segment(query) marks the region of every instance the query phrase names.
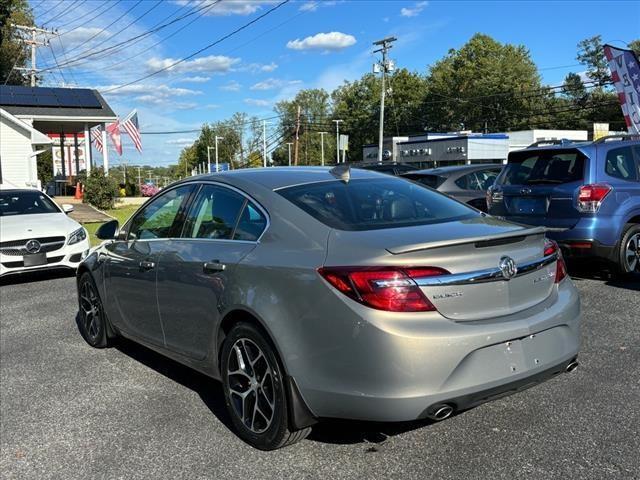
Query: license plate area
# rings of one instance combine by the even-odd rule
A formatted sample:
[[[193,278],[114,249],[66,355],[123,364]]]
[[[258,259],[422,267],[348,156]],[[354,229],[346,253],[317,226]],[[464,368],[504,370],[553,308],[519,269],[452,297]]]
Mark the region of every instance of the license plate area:
[[[46,253],[43,252],[41,253],[26,255],[23,258],[23,263],[24,267],[30,267],[34,266],[47,265],[47,258]]]
[[[547,213],[548,202],[546,197],[529,197],[523,196],[521,197],[514,197],[510,199],[510,212],[514,214],[527,215],[543,215]]]

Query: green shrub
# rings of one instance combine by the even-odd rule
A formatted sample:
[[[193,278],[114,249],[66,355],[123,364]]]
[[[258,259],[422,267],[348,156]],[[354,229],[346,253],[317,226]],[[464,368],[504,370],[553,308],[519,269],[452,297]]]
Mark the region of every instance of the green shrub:
[[[113,177],[105,176],[104,171],[100,168],[94,168],[87,176],[84,191],[84,196],[83,201],[92,205],[99,209],[103,210],[112,209],[114,206],[116,197],[118,196],[118,186]]]

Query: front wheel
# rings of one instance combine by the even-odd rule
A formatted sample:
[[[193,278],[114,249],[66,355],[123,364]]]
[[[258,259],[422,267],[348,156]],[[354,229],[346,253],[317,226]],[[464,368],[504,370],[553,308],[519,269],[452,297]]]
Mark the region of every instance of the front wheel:
[[[226,406],[239,437],[256,448],[263,450],[272,450],[292,444],[306,437],[311,429],[307,428],[297,431],[290,431],[288,419],[288,404],[285,391],[283,372],[274,349],[261,331],[251,324],[239,323],[231,329],[223,345],[221,360],[221,372]]]
[[[81,277],[78,283],[79,313],[77,320],[79,330],[85,340],[92,346],[96,348],[103,348],[109,346],[109,338],[107,326],[107,321],[103,306],[96,286],[94,280],[89,272],[85,272]]]
[[[640,276],[640,224],[628,224],[625,229],[619,246],[618,265],[618,272],[625,275],[631,275]]]

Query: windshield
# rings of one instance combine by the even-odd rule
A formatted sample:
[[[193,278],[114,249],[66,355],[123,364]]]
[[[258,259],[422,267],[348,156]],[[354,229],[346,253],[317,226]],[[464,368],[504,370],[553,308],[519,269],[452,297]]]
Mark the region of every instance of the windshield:
[[[507,185],[563,184],[582,180],[586,157],[577,149],[525,151],[510,153],[508,162],[501,179],[501,183]]]
[[[0,191],[0,216],[6,216],[36,214],[60,213],[58,207],[47,197],[41,192],[35,190],[33,191]]]
[[[441,223],[479,216],[478,212],[444,195],[412,182],[392,177],[388,179],[363,179],[353,180],[348,183],[337,181],[308,184],[278,190],[278,193],[315,218],[330,227],[342,230],[369,230]]]

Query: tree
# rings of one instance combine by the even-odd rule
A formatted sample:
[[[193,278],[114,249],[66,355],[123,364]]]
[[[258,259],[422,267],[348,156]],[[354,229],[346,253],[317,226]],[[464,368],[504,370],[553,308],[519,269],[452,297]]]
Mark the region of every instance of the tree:
[[[425,122],[428,129],[438,131],[457,130],[462,127],[481,131],[485,129],[497,130],[525,128],[531,123],[539,122],[545,118],[543,105],[549,96],[541,88],[540,77],[527,49],[521,45],[502,44],[487,35],[476,34],[459,50],[451,49],[447,56],[430,67],[427,79],[427,94],[424,106]]]
[[[29,81],[14,67],[24,67],[27,59],[27,53],[24,46],[17,36],[12,24],[17,24],[30,26],[33,25],[33,16],[27,0],[0,0],[0,84],[4,83],[16,85],[26,85]]]
[[[604,47],[601,35],[597,35],[583,40],[578,43],[578,52],[576,58],[579,62],[587,67],[587,75],[600,87],[611,81],[609,69],[607,60],[604,54]]]

